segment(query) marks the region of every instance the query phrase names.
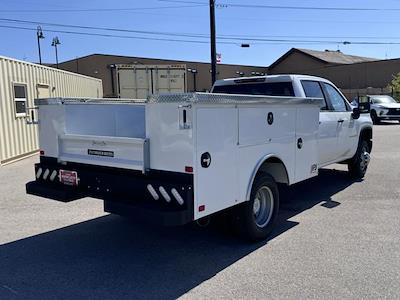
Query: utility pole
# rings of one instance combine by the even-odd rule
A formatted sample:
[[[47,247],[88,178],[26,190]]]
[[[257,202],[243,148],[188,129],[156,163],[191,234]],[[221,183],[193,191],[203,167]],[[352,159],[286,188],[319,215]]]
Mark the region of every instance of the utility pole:
[[[212,85],[215,83],[216,79],[217,72],[216,51],[216,35],[215,14],[215,0],[210,0],[210,5],[209,3],[210,9],[210,33],[211,41],[210,39],[211,45],[211,69]]]
[[[43,34],[42,29],[39,25],[37,28],[37,39],[38,47],[39,61],[40,65],[42,64],[41,51],[40,43],[40,39],[44,39],[45,38]]]
[[[58,54],[57,45],[60,45],[61,44],[58,38],[59,37],[54,37],[52,41],[52,44],[51,45],[55,47],[56,63],[57,70],[59,68],[58,61]]]

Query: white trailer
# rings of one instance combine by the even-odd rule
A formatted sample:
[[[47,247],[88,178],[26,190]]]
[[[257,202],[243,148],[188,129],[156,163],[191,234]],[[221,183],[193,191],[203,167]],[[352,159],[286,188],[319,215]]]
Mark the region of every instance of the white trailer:
[[[186,92],[187,86],[186,69],[186,65],[147,65],[125,64],[119,64],[115,66],[115,70],[118,96],[120,98],[141,99],[145,99],[151,94],[174,93],[182,93]]]
[[[28,193],[66,202],[88,196],[103,199],[105,211],[122,215],[134,216],[173,225],[183,224],[204,218],[221,211],[228,210],[238,228],[245,236],[254,240],[265,238],[271,231],[279,210],[279,196],[277,183],[291,185],[318,175],[318,169],[328,164],[321,153],[320,144],[342,151],[344,146],[338,146],[337,131],[340,127],[340,144],[345,144],[349,149],[329,163],[346,161],[351,167],[352,174],[363,177],[369,161],[369,153],[372,146],[371,119],[360,116],[357,110],[321,116],[320,109],[325,107],[325,99],[319,98],[190,93],[152,96],[148,100],[96,99],[46,99],[38,100],[40,122],[39,127],[41,152],[40,163],[35,165],[36,180],[27,184]],[[220,82],[229,93],[234,89],[229,85],[238,84],[259,84],[263,90],[299,90],[301,83],[299,77],[280,85],[275,77],[271,86],[266,80],[247,79],[236,82]],[[327,132],[326,122],[331,125],[331,132]],[[349,124],[343,121],[348,113]],[[348,124],[352,131],[343,130]],[[288,84],[298,84],[293,89]],[[336,122],[335,117],[342,118]],[[334,149],[328,149],[332,154]]]

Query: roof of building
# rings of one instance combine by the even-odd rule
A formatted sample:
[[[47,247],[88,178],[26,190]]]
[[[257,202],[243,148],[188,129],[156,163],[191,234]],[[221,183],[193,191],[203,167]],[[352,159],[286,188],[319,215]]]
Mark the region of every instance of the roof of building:
[[[134,60],[151,60],[163,62],[167,62],[173,64],[178,63],[178,62],[183,64],[187,63],[192,64],[210,64],[209,62],[193,61],[180,60],[170,59],[155,58],[147,57],[129,56],[125,55],[115,55],[109,54],[93,53],[95,54],[90,54],[85,56],[79,57],[61,62],[59,64],[67,63],[69,62],[87,58],[97,56],[109,57],[122,58],[126,58]],[[230,64],[220,63],[217,65],[228,66],[238,66],[245,67],[262,68],[266,69],[269,67],[260,65],[256,66],[248,65],[234,64]]]
[[[46,64],[45,63],[41,64],[26,61],[9,57],[0,55],[0,60],[8,61],[12,61],[23,64],[31,66],[39,67],[45,69],[50,69],[53,71],[59,72],[61,73],[68,74],[80,77],[92,79],[94,80],[101,81],[101,79],[85,75],[78,73],[65,70],[61,69],[57,69],[54,65]]]
[[[376,61],[380,59],[365,57],[357,56],[344,54],[339,50],[330,50],[320,51],[307,49],[293,48],[290,50],[273,63],[270,68],[276,67],[275,66],[285,59],[290,55],[295,52],[299,52],[307,55],[324,63],[329,64],[351,64],[355,63]]]

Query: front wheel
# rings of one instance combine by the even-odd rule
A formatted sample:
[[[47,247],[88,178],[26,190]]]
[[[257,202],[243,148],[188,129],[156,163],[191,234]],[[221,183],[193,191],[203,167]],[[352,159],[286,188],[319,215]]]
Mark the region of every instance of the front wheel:
[[[276,182],[270,175],[263,173],[255,178],[252,189],[250,200],[238,206],[235,213],[236,221],[236,225],[239,232],[244,238],[254,241],[265,239],[271,232],[279,210],[279,194]]]
[[[375,125],[380,123],[379,117],[378,116],[375,110],[373,110],[370,115],[373,123]]]
[[[370,148],[368,142],[362,139],[359,143],[357,151],[355,157],[350,161],[348,165],[348,169],[350,174],[352,178],[360,179],[364,177],[366,173],[370,159]]]

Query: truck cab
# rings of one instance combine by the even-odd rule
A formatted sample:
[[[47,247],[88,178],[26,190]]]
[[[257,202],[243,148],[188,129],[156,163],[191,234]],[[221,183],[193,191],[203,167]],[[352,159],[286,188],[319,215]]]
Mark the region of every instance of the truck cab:
[[[269,76],[240,78],[220,80],[215,83],[212,89],[212,93],[241,94],[276,96],[286,96],[312,98],[319,98],[323,99],[323,104],[320,109],[318,143],[318,151],[319,155],[318,166],[320,168],[334,163],[346,161],[355,155],[361,134],[366,135],[370,151],[372,148],[372,122],[370,118],[367,114],[360,114],[357,108],[355,109],[351,106],[347,99],[333,83],[323,78],[305,75],[271,75]]]

